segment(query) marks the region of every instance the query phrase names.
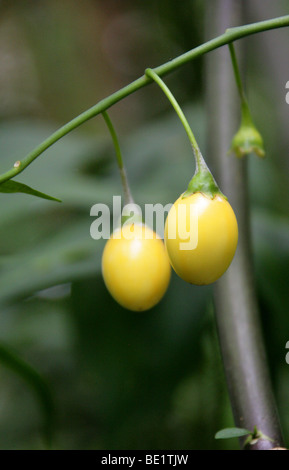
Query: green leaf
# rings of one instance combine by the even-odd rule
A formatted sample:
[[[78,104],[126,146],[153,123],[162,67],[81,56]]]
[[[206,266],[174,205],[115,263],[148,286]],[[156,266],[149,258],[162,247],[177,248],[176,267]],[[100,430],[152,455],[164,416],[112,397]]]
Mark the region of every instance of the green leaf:
[[[36,291],[59,284],[69,282],[99,273],[101,269],[101,255],[105,243],[105,239],[93,240],[90,236],[86,218],[79,218],[77,222],[59,226],[59,230],[53,232],[46,229],[37,244],[26,245],[24,250],[8,256],[0,256],[0,306],[6,303],[32,294]],[[22,234],[26,223],[34,224],[31,214],[25,222],[21,220]],[[33,228],[39,226],[39,220]],[[11,230],[16,230],[16,223]],[[29,276],[25,275],[29,270]]]
[[[35,190],[28,186],[24,184],[14,181],[10,180],[0,184],[0,192],[5,193],[20,193],[18,192],[29,194],[38,197],[42,198],[59,202],[61,202],[61,200],[45,194],[36,190]]]
[[[252,434],[252,432],[246,429],[242,428],[232,427],[234,428],[226,428],[217,432],[215,435],[215,439],[223,439],[241,437],[250,434]]]

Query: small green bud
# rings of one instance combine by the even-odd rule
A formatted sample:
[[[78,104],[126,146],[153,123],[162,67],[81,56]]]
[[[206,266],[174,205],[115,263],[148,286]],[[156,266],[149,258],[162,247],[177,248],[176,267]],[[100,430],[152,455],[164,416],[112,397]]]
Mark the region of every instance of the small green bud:
[[[234,152],[237,157],[241,158],[248,154],[253,153],[260,157],[264,157],[265,155],[263,140],[261,135],[255,127],[253,123],[247,124],[242,123],[238,131],[232,140],[231,147],[229,152]]]

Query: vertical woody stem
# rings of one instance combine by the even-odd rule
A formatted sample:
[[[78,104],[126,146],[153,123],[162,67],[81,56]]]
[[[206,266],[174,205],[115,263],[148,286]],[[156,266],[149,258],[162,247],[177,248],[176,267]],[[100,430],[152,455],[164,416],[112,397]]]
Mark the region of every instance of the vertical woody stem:
[[[239,242],[234,261],[225,275],[216,283],[215,292],[216,319],[223,362],[234,418],[236,426],[253,430],[255,426],[264,434],[274,440],[260,439],[250,449],[265,450],[282,444],[282,438],[269,375],[261,330],[253,273],[250,230],[247,172],[247,160],[227,156],[231,138],[237,127],[233,117],[239,115],[239,101],[235,88],[229,50],[223,48],[207,57],[207,105],[209,140],[208,154],[211,159],[211,167],[216,176],[221,189],[228,197],[236,213],[239,227]],[[239,0],[216,0],[212,2],[207,0],[207,30],[210,36],[224,30],[230,25],[238,24],[242,21],[241,14],[243,1]]]

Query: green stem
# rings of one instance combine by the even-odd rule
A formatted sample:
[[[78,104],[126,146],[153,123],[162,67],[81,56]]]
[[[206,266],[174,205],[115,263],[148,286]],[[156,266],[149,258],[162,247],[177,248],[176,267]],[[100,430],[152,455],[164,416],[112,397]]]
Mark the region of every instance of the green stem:
[[[203,168],[207,169],[207,166],[203,158],[196,140],[194,135],[184,114],[180,106],[175,98],[167,86],[163,81],[157,74],[156,72],[149,68],[145,70],[145,75],[155,81],[166,95],[176,112],[181,122],[182,123],[190,141],[193,149],[196,162],[196,170],[197,172]]]
[[[196,192],[200,191],[212,198],[217,194],[222,194],[213,177],[202,155],[193,133],[181,108],[172,93],[160,77],[151,69],[146,69],[145,74],[157,83],[168,98],[180,119],[187,133],[193,149],[196,165],[196,169],[193,177],[189,183],[187,190],[183,193],[183,197],[187,197]]]
[[[131,193],[126,172],[124,165],[120,147],[117,135],[108,113],[105,111],[103,111],[102,114],[111,135],[115,150],[117,162],[119,169],[123,188],[125,203],[126,204],[134,203]]]
[[[165,94],[171,103],[182,123],[192,145],[193,149],[197,152],[200,151],[198,145],[193,133],[183,112],[180,106],[171,92],[167,86],[163,81],[152,69],[149,68],[145,70],[146,77],[147,76],[156,82]]]
[[[8,171],[0,175],[0,183],[12,178],[23,171],[29,165],[41,154],[52,145],[70,132],[90,119],[106,110],[119,101],[143,87],[149,84],[152,81],[144,75],[123,88],[112,94],[78,116],[60,128],[22,159],[19,164]],[[285,16],[229,29],[223,34],[197,47],[154,69],[159,76],[163,76],[170,73],[194,59],[220,47],[247,36],[269,30],[289,26],[289,15]]]
[[[246,99],[242,83],[241,77],[237,60],[235,50],[233,43],[229,43],[229,49],[231,57],[232,64],[234,72],[236,82],[240,98],[242,103],[247,100]]]
[[[193,133],[183,112],[172,93],[159,76],[151,69],[146,69],[145,74],[157,83],[170,101],[181,121],[186,131],[193,148],[196,165],[196,168],[193,177],[189,183],[187,190],[183,193],[183,197],[187,197],[197,192],[201,192],[212,198],[217,194],[219,194],[225,197],[221,192],[202,155]]]
[[[185,129],[193,148],[196,165],[195,173],[188,186],[187,191],[184,192],[183,197],[187,197],[196,192],[200,191],[212,198],[217,194],[222,194],[202,155],[194,135],[184,114],[180,106],[170,90],[160,77],[151,69],[146,69],[145,74],[157,83],[171,103]]]
[[[121,171],[124,167],[121,151],[119,143],[116,132],[109,116],[107,112],[103,110],[102,114],[104,119],[106,123],[112,138],[115,150],[117,162],[119,168]]]
[[[236,83],[241,102],[242,114],[242,123],[245,125],[250,125],[252,124],[252,120],[250,112],[248,103],[243,86],[240,72],[237,60],[234,46],[233,42],[228,44],[233,68]]]

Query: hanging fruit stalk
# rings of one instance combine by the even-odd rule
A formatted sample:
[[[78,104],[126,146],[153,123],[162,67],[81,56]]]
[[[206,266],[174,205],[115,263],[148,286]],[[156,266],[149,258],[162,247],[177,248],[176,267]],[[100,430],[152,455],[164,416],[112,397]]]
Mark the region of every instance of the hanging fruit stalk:
[[[171,270],[169,260],[162,239],[151,229],[143,223],[138,207],[134,202],[130,190],[119,144],[115,130],[106,111],[103,116],[108,126],[114,144],[118,165],[120,172],[127,211],[120,221],[120,225],[112,234],[105,246],[102,257],[102,275],[107,288],[114,299],[124,308],[134,311],[144,311],[152,308],[162,299],[169,285]],[[133,211],[133,217],[129,213]]]
[[[227,270],[235,254],[238,238],[238,230],[237,221],[233,210],[226,198],[222,193],[219,188],[202,155],[193,133],[184,114],[172,93],[156,73],[151,69],[146,69],[146,75],[155,81],[165,93],[178,115],[186,131],[192,146],[196,165],[195,172],[186,190],[176,201],[169,212],[165,226],[165,242],[170,261],[177,274],[184,280],[190,283],[200,285],[213,283]]]

